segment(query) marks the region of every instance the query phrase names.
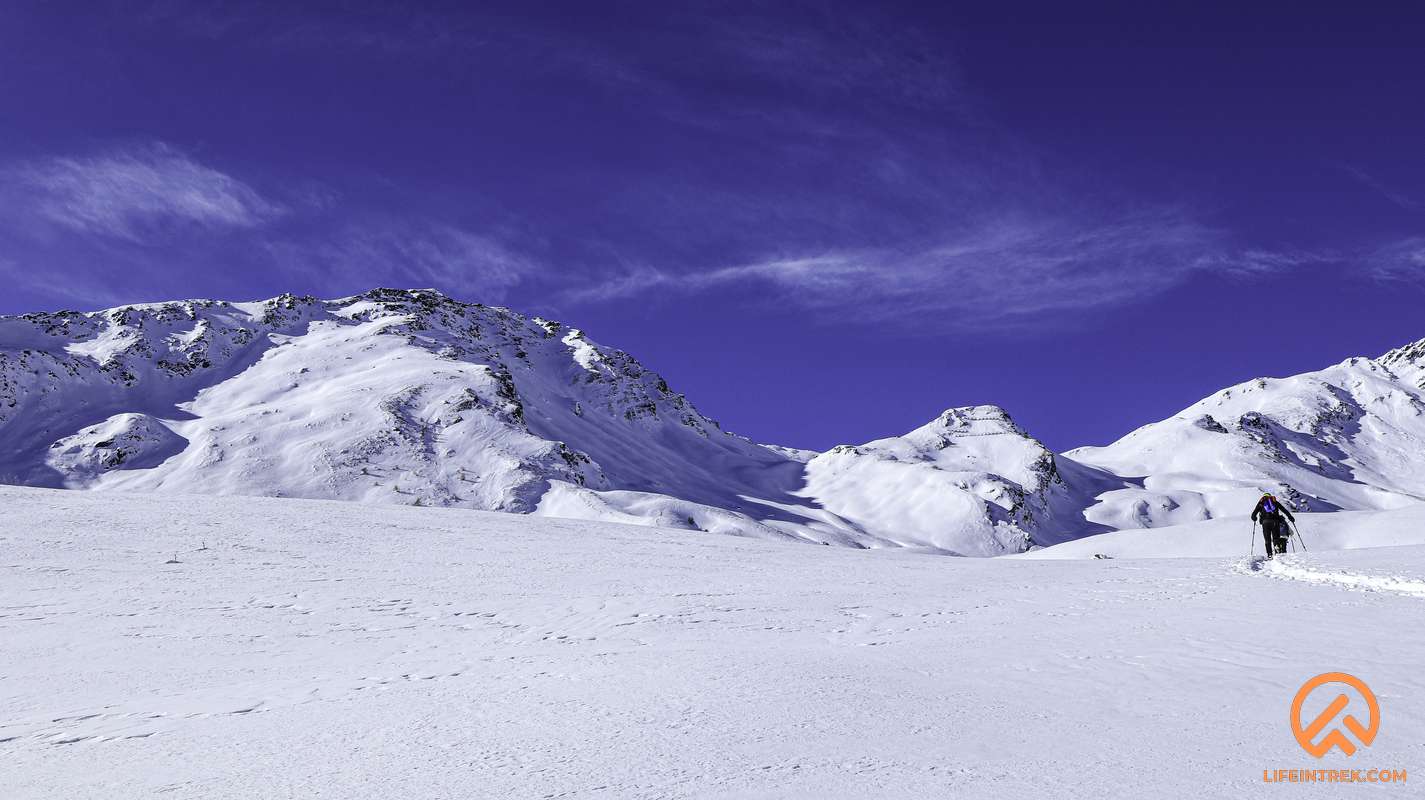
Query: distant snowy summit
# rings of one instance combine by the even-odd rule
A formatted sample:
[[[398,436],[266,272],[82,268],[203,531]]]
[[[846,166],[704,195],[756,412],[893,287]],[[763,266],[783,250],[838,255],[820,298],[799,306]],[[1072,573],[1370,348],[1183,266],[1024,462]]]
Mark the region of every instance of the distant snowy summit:
[[[459,507],[591,519],[856,547],[911,547],[964,555],[999,555],[1102,531],[1242,513],[1241,499],[1263,488],[1289,484],[1302,504],[1324,509],[1394,507],[1425,496],[1425,420],[1420,413],[1425,342],[1289,380],[1260,380],[1234,387],[1107,447],[1052,454],[995,406],[956,408],[906,435],[815,453],[757,443],[726,431],[626,352],[598,345],[577,329],[503,308],[460,302],[432,290],[378,289],[336,301],[286,295],[259,302],[190,301],[136,305],[89,313],[63,312],[0,317],[0,482],[57,487],[300,497]]]

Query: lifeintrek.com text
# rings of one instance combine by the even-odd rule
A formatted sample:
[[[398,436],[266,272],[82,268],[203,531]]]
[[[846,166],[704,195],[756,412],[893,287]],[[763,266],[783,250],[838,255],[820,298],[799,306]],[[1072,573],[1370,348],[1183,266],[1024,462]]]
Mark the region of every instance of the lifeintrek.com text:
[[[1405,769],[1393,770],[1378,769],[1364,770],[1306,769],[1277,769],[1273,770],[1263,769],[1263,780],[1267,783],[1406,783],[1407,773]]]

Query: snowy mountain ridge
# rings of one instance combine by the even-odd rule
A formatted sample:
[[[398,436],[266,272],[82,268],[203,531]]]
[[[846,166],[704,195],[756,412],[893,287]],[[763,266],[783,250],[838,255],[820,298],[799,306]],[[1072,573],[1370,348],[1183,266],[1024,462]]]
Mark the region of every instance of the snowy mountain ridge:
[[[1394,371],[1398,378],[1408,382],[1417,388],[1425,388],[1425,338],[1387,352],[1377,359],[1378,363]]]
[[[1318,510],[1395,508],[1425,498],[1424,339],[1374,359],[1354,359],[1313,374],[1240,383],[1106,447],[1053,454],[996,406],[954,408],[908,434],[814,453],[753,442],[727,432],[628,353],[595,343],[578,329],[499,307],[460,302],[432,290],[378,289],[334,301],[288,295],[251,303],[203,300],[135,305],[89,313],[59,312],[0,318],[0,482],[50,487],[298,497],[467,508],[591,519],[856,547],[911,547],[964,555],[1001,555],[1110,530],[1171,525],[1242,513],[1256,492],[1275,486],[1303,506]]]
[[[1322,370],[1284,378],[1259,378],[1219,391],[1166,420],[1144,426],[1107,447],[1078,448],[1066,456],[1135,481],[1136,486],[1104,497],[1085,512],[1088,518],[1116,528],[1153,527],[1240,514],[1262,489],[1276,489],[1302,510],[1386,510],[1425,501],[1425,396],[1419,385],[1420,361],[1425,342],[1394,350],[1377,359],[1352,358]]]
[[[590,343],[581,332],[498,308],[459,303],[433,292],[380,290],[331,302],[285,295],[255,304],[202,301],[136,306],[90,314],[29,315],[2,320],[0,435],[11,452],[31,456],[6,465],[6,480],[43,485],[77,485],[67,460],[95,461],[93,450],[109,450],[108,467],[79,485],[160,484],[174,472],[200,482],[226,481],[222,489],[247,493],[287,493],[263,481],[314,480],[296,473],[324,470],[324,490],[298,484],[290,491],[368,500],[375,485],[352,487],[351,481],[389,461],[424,479],[409,497],[430,502],[461,501],[448,478],[464,470],[499,479],[468,492],[480,495],[479,505],[496,510],[532,511],[528,483],[554,477],[579,485],[604,486],[609,480],[586,455],[537,436],[579,419],[605,423],[608,417],[648,427],[670,426],[686,437],[706,441],[717,426],[625,353]],[[164,427],[186,439],[185,458],[153,473],[120,473],[133,455],[115,435],[141,450],[169,437],[123,436],[136,426],[150,432]],[[273,429],[322,444],[320,453],[250,447],[271,439]],[[278,476],[264,475],[264,469],[288,466]]]

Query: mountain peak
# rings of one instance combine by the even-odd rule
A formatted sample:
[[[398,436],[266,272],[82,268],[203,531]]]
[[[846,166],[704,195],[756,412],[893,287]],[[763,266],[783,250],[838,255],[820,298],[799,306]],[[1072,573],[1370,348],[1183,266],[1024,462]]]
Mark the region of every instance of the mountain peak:
[[[995,405],[977,405],[949,408],[925,427],[955,432],[964,435],[1006,433],[1027,436],[1026,432],[1018,426],[1004,409]]]
[[[1375,360],[1405,380],[1420,388],[1425,388],[1425,338],[1391,350]]]
[[[1425,358],[1425,339],[1421,339],[1393,349],[1381,355],[1376,360],[1389,364],[1404,361],[1418,361]]]

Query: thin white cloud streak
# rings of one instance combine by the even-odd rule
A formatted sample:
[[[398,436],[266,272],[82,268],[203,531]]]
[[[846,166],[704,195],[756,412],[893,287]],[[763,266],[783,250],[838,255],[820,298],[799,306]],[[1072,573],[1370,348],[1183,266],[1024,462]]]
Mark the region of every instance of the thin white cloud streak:
[[[1077,228],[1064,223],[1005,220],[930,246],[907,250],[888,249],[837,250],[806,255],[778,257],[700,272],[676,273],[646,267],[630,270],[588,288],[566,292],[561,299],[576,304],[660,293],[689,294],[727,288],[758,288],[762,298],[811,310],[834,311],[836,319],[932,331],[971,327],[1018,328],[1044,315],[1083,312],[1124,305],[1163,293],[1201,273],[1268,274],[1328,259],[1321,254],[1226,250],[1219,232],[1169,214],[1124,219],[1114,224]]]
[[[97,296],[114,275],[100,264],[129,263],[160,276],[181,274],[177,264],[232,256],[252,268],[251,255],[267,253],[286,281],[317,287],[431,286],[499,302],[510,290],[544,271],[543,265],[503,243],[502,238],[433,220],[368,216],[332,227],[336,194],[315,184],[292,196],[290,208],[267,198],[242,180],[198,161],[165,144],[152,144],[87,156],[54,156],[0,167],[0,207],[7,222],[0,230],[17,236],[8,249],[18,249],[22,243],[51,249],[55,241],[93,256],[94,264],[73,269],[88,274],[83,295],[17,278],[21,271],[11,253],[0,252],[0,276],[63,300]],[[84,236],[48,236],[53,229]]]
[[[1348,164],[1336,164],[1337,168],[1361,184],[1397,207],[1407,210],[1416,210],[1420,209],[1420,204],[1410,197],[1392,189],[1368,173],[1358,168]]]
[[[11,183],[11,201],[22,213],[27,210],[50,222],[78,232],[141,242],[186,225],[207,229],[255,228],[285,213],[281,206],[268,200],[244,182],[161,144],[87,157],[55,157],[11,166],[5,172]]]
[[[1425,236],[1405,238],[1380,247],[1366,257],[1365,261],[1377,279],[1385,280],[1419,282],[1425,280]]]
[[[517,252],[493,237],[442,223],[389,220],[367,221],[327,239],[271,242],[268,246],[279,266],[328,286],[337,285],[364,289],[374,286],[433,287],[478,300],[500,302],[513,288],[544,272],[540,263]]]

